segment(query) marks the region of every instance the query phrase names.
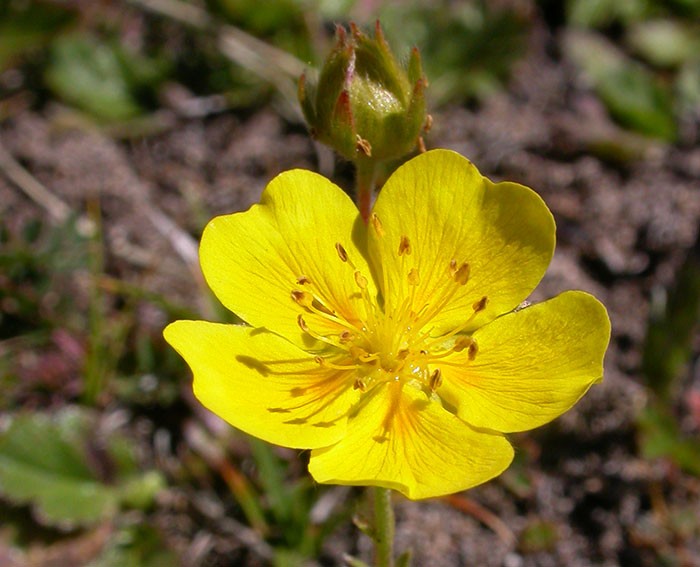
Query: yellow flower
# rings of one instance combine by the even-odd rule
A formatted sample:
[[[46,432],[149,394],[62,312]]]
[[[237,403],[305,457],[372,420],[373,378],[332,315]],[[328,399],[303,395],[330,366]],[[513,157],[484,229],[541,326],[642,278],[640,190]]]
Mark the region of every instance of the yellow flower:
[[[217,217],[206,227],[201,244],[201,265],[208,284],[222,302],[250,326],[179,320],[166,328],[165,337],[193,368],[195,396],[208,408],[239,429],[278,445],[311,450],[309,470],[317,482],[392,488],[415,500],[464,490],[497,476],[510,464],[514,452],[504,434],[536,428],[570,409],[602,375],[602,361],[611,329],[604,306],[584,292],[566,292],[542,304],[516,309],[540,281],[552,257],[555,240],[554,218],[536,192],[515,183],[491,183],[467,159],[447,150],[433,150],[408,161],[385,183],[365,227],[352,200],[328,180],[304,169],[282,173],[267,186],[260,203],[246,212]]]

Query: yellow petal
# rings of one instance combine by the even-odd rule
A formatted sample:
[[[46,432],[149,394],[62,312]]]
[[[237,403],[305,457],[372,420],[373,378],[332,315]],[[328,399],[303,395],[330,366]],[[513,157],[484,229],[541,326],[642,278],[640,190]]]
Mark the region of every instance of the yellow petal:
[[[254,327],[265,327],[301,345],[310,346],[309,336],[300,330],[297,318],[301,313],[310,330],[319,334],[338,333],[344,330],[326,317],[311,314],[291,297],[294,290],[306,292],[322,303],[328,312],[335,312],[344,320],[353,322],[366,313],[355,273],[359,271],[367,281],[369,293],[375,293],[368,266],[353,240],[364,241],[366,233],[355,206],[342,190],[320,175],[305,170],[293,170],[281,174],[270,182],[262,196],[261,202],[246,212],[217,217],[209,223],[203,234],[200,251],[201,266],[208,284],[224,305]],[[348,261],[341,261],[338,243],[347,254]]]
[[[441,369],[444,382],[438,393],[448,404],[455,407],[457,415],[472,425],[504,432],[514,432],[532,429],[550,421],[570,409],[603,374],[603,358],[610,338],[610,323],[604,306],[592,296],[583,292],[571,291],[544,302],[503,316],[473,333],[479,349],[473,362],[466,361],[465,351],[454,356]]]
[[[312,448],[326,446],[339,440],[345,433],[348,409],[358,398],[358,393],[352,389],[352,378],[348,373],[321,369],[308,354],[275,334],[243,326],[218,324],[201,321],[178,321],[165,328],[164,337],[188,363],[194,373],[194,393],[203,405],[235,427],[269,442],[292,448]]]
[[[413,311],[435,312],[431,322],[439,332],[463,326],[473,312],[473,306],[487,296],[486,307],[473,318],[467,328],[471,330],[514,308],[527,297],[540,281],[552,257],[555,241],[555,229],[553,217],[540,197],[530,189],[514,183],[492,183],[481,175],[473,164],[458,154],[444,149],[424,153],[404,164],[387,181],[375,204],[369,230],[369,250],[387,305],[401,307],[406,297],[413,293]],[[465,265],[459,276],[454,273]],[[409,284],[417,282],[415,289]]]
[[[381,385],[364,400],[349,421],[346,436],[333,446],[312,450],[309,471],[317,482],[347,485],[378,486],[395,489],[412,499],[420,499],[457,492],[485,482],[501,473],[511,462],[514,450],[502,435],[477,431],[444,409],[439,402],[428,399],[425,394],[409,385],[402,386],[400,382],[389,382]]]

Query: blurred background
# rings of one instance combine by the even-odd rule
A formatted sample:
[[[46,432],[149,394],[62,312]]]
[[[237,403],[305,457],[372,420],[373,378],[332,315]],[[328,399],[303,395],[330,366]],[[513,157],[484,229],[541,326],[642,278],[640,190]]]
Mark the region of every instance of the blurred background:
[[[248,208],[275,174],[292,167],[314,168],[350,189],[353,170],[309,139],[296,100],[296,79],[305,69],[319,65],[332,45],[335,24],[355,22],[369,33],[378,17],[395,52],[404,59],[413,45],[419,47],[430,84],[428,91],[433,124],[425,145],[451,148],[470,158],[491,179],[509,179],[531,186],[543,196],[557,219],[558,250],[535,301],[571,288],[591,291],[608,306],[614,328],[604,379],[566,416],[536,431],[513,436],[517,459],[502,477],[467,493],[419,503],[397,500],[397,547],[413,547],[415,566],[699,566],[700,560],[700,0],[501,0],[495,1],[267,0],[0,0],[0,563],[4,566],[129,566],[340,565],[346,552],[369,559],[370,543],[351,523],[362,510],[361,490],[313,485],[305,470],[306,455],[253,440],[222,423],[193,400],[188,367],[162,340],[162,327],[179,317],[234,321],[204,286],[197,263],[197,243],[204,225],[214,215]]]

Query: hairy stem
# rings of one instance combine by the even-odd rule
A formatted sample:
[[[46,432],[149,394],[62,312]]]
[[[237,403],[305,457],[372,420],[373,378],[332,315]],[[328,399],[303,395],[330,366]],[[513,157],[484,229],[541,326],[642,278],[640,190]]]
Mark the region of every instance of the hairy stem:
[[[393,549],[395,520],[391,500],[391,490],[377,487],[373,489],[374,521],[375,563],[377,567],[394,567],[394,554]]]

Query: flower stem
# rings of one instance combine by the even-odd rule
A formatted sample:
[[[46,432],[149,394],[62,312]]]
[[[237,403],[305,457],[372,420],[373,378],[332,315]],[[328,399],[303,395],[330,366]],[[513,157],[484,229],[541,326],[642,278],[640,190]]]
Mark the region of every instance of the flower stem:
[[[375,161],[360,159],[355,162],[356,170],[356,193],[355,197],[357,205],[360,211],[361,216],[365,223],[368,222],[372,204],[372,197],[375,189],[376,179],[376,172]]]
[[[376,487],[371,490],[373,490],[374,522],[375,560],[376,567],[394,567],[394,556],[393,551],[395,520],[391,500],[391,489]]]

